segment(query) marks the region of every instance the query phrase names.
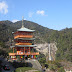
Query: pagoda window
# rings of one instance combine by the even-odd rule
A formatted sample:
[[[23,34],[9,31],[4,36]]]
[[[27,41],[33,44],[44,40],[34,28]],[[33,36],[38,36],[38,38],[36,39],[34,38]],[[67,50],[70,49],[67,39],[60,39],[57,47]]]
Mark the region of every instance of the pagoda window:
[[[28,49],[28,47],[25,47],[25,49]]]
[[[14,36],[17,36],[19,34],[14,34]]]
[[[32,43],[32,41],[29,41],[29,43]]]
[[[32,41],[30,40],[18,40],[15,42],[21,43],[19,42],[24,43],[32,43]]]
[[[20,51],[20,48],[17,48],[17,51]]]
[[[29,33],[29,35],[32,35],[32,33]]]
[[[14,35],[14,36],[21,35],[32,35],[34,33],[24,32],[19,32],[15,34]]]
[[[29,42],[27,41],[26,41],[27,43]]]

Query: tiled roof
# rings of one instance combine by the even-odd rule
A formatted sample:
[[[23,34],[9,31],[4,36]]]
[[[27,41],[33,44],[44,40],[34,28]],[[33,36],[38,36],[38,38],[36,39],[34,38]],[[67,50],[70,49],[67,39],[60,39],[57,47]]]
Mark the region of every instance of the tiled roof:
[[[23,27],[19,29],[16,30],[19,31],[23,31],[30,32],[34,32],[36,30],[31,30],[27,28]]]
[[[35,40],[35,38],[15,38],[17,39],[28,40]]]
[[[36,45],[14,45],[17,47],[36,47]]]

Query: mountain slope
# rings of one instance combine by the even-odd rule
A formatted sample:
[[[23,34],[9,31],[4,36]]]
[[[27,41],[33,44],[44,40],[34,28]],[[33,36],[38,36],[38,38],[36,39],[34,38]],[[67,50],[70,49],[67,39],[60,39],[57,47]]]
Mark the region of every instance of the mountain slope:
[[[35,41],[36,45],[38,42],[38,44],[40,43],[44,43],[48,42],[46,43],[52,42],[56,42],[57,44],[57,49],[58,47],[56,54],[56,59],[59,60],[63,60],[61,59],[65,60],[72,61],[72,28],[67,29],[69,28],[67,28],[63,30],[60,31],[49,29],[40,25],[36,23],[24,20],[24,26],[27,28],[31,29],[36,30],[34,34],[36,39]],[[0,21],[0,45],[3,46],[7,43],[6,42],[10,41],[8,42],[11,43],[13,38],[12,31],[14,31],[15,33],[16,29],[21,28],[22,22],[23,21],[19,21],[15,23],[13,23],[9,21]]]
[[[40,25],[36,23],[24,20],[24,26],[27,28],[35,30],[35,31],[34,35],[35,33],[36,42],[41,43],[45,42],[49,42],[50,41],[45,38],[50,36],[50,34],[55,30],[49,29]],[[2,24],[4,24],[10,28],[9,30],[12,31],[10,29],[14,28],[13,29],[14,33],[19,27],[20,29],[22,25],[22,21],[19,21],[15,23],[13,23],[7,20],[8,21],[2,21]]]

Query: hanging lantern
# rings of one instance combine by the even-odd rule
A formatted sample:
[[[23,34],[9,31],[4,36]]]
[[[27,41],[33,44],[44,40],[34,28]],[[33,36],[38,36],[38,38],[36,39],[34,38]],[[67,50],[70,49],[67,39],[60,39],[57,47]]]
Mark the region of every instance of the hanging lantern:
[[[12,57],[13,59],[13,56]]]
[[[35,59],[35,54],[34,57]]]
[[[29,58],[29,55],[28,56]]]
[[[24,54],[23,57],[24,59]]]
[[[24,56],[20,56],[21,60],[23,57]]]
[[[27,55],[24,56],[27,57]]]
[[[37,59],[37,54],[36,57]]]
[[[30,55],[29,56],[30,58]]]
[[[16,57],[17,59],[17,54]]]
[[[31,55],[31,58],[33,58],[33,55]]]

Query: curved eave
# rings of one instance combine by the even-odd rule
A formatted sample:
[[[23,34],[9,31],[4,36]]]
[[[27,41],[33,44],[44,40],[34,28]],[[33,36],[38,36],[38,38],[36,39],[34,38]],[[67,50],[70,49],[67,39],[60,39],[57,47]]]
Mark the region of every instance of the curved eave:
[[[9,56],[15,56],[17,54],[15,53],[9,53]]]
[[[16,46],[10,46],[10,48],[14,48]]]
[[[15,45],[15,47],[36,47],[36,45]]]
[[[16,38],[15,41],[16,39],[27,40],[35,40],[35,38]]]
[[[27,28],[24,27],[24,28],[17,29],[17,31],[21,31],[30,32],[34,32],[36,30],[31,30]]]

